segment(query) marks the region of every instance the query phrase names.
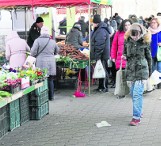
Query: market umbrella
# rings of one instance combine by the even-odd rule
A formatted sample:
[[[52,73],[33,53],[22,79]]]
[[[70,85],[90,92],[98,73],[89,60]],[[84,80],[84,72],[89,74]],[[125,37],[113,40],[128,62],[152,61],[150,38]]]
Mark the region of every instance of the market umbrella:
[[[99,4],[108,5],[112,5],[112,0],[91,0],[91,2]]]

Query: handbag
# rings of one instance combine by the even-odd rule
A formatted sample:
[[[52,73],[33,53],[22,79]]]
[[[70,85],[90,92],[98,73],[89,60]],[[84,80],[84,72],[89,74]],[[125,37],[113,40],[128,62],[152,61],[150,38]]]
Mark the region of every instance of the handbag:
[[[50,40],[50,37],[47,43],[39,53],[39,49],[38,47],[37,54],[34,56],[28,55],[24,64],[23,67],[27,68],[31,68],[29,67],[34,68],[35,68],[36,61],[36,57],[40,54],[41,54],[41,52],[45,49],[48,44]]]
[[[161,61],[161,47],[159,46],[158,45],[157,54],[157,61]]]
[[[93,78],[105,78],[106,75],[105,70],[102,64],[101,60],[98,60],[96,63],[96,65],[94,69]]]
[[[125,70],[122,70],[122,58],[121,60],[120,69],[117,71],[116,76],[116,85],[114,93],[114,95],[123,96],[129,94],[129,87],[127,85],[126,78],[126,74]]]

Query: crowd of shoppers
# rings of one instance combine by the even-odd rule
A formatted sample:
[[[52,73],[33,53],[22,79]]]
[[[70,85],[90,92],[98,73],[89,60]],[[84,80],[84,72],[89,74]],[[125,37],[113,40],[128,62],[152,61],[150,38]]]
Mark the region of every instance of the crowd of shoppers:
[[[69,32],[67,33],[65,43],[73,45],[77,49],[83,49],[83,41],[89,41],[90,47],[90,59],[96,61],[101,60],[103,66],[105,71],[105,77],[100,79],[99,78],[98,88],[94,91],[102,93],[109,91],[108,87],[111,81],[112,85],[111,87],[115,88],[116,78],[116,74],[120,67],[126,72],[126,80],[130,90],[130,94],[132,98],[133,106],[133,116],[130,125],[135,126],[139,124],[143,112],[142,108],[143,104],[143,100],[144,86],[146,81],[154,70],[156,70],[161,73],[161,61],[157,61],[157,56],[158,46],[161,46],[161,26],[158,18],[157,18],[152,15],[148,18],[142,19],[144,18],[140,16],[138,19],[136,15],[129,15],[128,19],[122,19],[116,12],[113,17],[109,18],[105,18],[103,22],[101,19],[101,16],[97,14],[93,16],[90,37],[89,34],[89,21],[85,22],[85,17],[81,16],[79,20],[75,23]],[[48,71],[49,99],[52,100],[54,99],[54,84],[53,80],[56,73],[56,63],[54,55],[58,53],[59,49],[55,41],[50,36],[49,29],[43,25],[44,20],[40,17],[38,17],[31,27],[29,31],[29,35],[27,41],[21,39],[15,31],[8,35],[6,39],[6,59],[10,61],[10,66],[14,68],[17,67],[22,67],[25,60],[27,51],[31,52],[31,56],[36,56],[40,52],[36,59],[36,66],[42,69],[46,68]],[[109,66],[108,62],[110,59],[112,62],[112,66]],[[66,24],[66,19],[64,19],[60,25],[64,22],[64,27]],[[62,34],[66,34],[66,30],[64,28]],[[20,58],[18,62],[15,59]],[[161,84],[157,86],[160,88]]]

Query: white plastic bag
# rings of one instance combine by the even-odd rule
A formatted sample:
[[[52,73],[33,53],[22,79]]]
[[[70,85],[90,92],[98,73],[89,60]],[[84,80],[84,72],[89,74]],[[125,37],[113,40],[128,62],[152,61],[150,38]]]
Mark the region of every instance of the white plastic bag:
[[[150,79],[150,81],[152,85],[156,85],[160,83],[161,83],[161,73],[156,70],[151,74]]]
[[[23,67],[27,68],[31,68],[30,67],[34,69],[35,69],[36,59],[36,58],[32,56],[28,56],[26,59],[25,63],[24,63]]]
[[[98,60],[96,63],[96,65],[94,69],[93,78],[105,78],[106,74],[103,66],[101,60]]]
[[[154,90],[154,86],[151,82],[149,78],[148,78],[145,83],[144,86],[144,91],[149,91],[147,92]]]
[[[129,87],[127,85],[126,78],[126,74],[125,70],[122,70],[122,59],[121,62],[120,69],[117,71],[116,76],[116,85],[114,93],[114,95],[123,96],[127,95],[128,93],[129,95]]]

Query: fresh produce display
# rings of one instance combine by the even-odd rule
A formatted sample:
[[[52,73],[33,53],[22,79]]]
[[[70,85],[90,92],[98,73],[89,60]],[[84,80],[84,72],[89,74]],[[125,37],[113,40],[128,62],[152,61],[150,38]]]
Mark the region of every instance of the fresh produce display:
[[[29,77],[31,81],[41,79],[47,76],[47,69],[40,70],[42,69],[37,68],[34,70],[31,68],[29,68],[25,70],[20,70],[19,74],[18,72],[18,77],[20,78]]]
[[[13,95],[8,92],[4,91],[0,91],[0,98],[3,97],[1,98],[10,97]]]
[[[73,58],[72,60],[69,56],[59,56],[59,58],[56,58],[56,61],[59,62],[64,62],[66,64],[70,62],[73,62]]]
[[[76,60],[88,60],[88,57],[75,48],[71,45],[67,45],[67,44],[63,46],[60,46],[60,50],[59,54],[62,56],[69,56],[71,59]]]

